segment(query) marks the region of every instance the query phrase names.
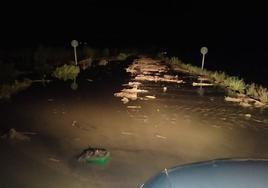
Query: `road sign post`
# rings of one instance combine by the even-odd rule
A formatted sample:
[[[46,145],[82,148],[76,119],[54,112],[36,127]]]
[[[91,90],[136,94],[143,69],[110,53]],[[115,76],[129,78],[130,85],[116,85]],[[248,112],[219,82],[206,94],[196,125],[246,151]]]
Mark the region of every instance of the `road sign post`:
[[[202,47],[200,50],[201,54],[203,55],[202,60],[202,67],[201,67],[203,71],[204,66],[205,56],[208,52],[208,48],[206,47]]]
[[[78,45],[79,44],[77,40],[73,40],[72,39],[71,44],[74,49],[75,62],[76,66],[78,64],[77,61],[77,57],[76,48]]]

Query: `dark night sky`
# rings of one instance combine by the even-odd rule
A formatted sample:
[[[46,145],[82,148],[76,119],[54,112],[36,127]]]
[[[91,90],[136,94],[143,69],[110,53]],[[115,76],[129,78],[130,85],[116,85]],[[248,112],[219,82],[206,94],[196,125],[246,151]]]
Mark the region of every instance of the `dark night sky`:
[[[199,61],[200,57],[199,48],[204,45],[208,46],[209,50],[207,61],[213,68],[220,69],[216,66],[224,66],[230,69],[240,69],[242,64],[245,70],[243,75],[246,75],[248,70],[253,71],[253,75],[261,74],[264,75],[267,67],[268,51],[267,41],[268,43],[267,15],[266,6],[255,1],[246,2],[222,1],[213,1],[209,2],[201,1],[179,1],[175,0],[143,1],[111,1],[98,0],[92,1],[85,1],[61,1],[57,3],[52,3],[48,1],[37,1],[31,4],[24,1],[19,3],[10,4],[1,7],[0,16],[1,26],[0,47],[9,46],[29,46],[41,44],[53,45],[57,44],[62,45],[69,45],[70,40],[75,39],[86,41],[92,46],[109,47],[132,46],[142,47],[154,45],[173,50],[181,57],[190,62]]]
[[[266,16],[262,9],[262,5],[246,3],[225,3],[228,1],[207,3],[188,1],[181,3],[175,0],[173,1],[142,1],[105,1],[78,1],[54,3],[36,1],[36,4],[24,3],[9,5],[2,7],[1,18],[1,39],[3,43],[10,43],[14,44],[29,41],[29,43],[37,43],[42,42],[51,43],[60,43],[75,38],[101,44],[148,44],[197,45],[205,43],[213,45],[236,46],[264,45],[267,41]]]

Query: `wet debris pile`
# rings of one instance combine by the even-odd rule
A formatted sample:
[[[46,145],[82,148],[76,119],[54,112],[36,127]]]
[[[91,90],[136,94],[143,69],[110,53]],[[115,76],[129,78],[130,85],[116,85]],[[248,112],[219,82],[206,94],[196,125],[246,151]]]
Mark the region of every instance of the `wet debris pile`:
[[[132,74],[132,75],[136,75],[142,73],[142,74],[146,74],[163,73],[168,71],[168,68],[165,64],[161,64],[161,61],[154,60],[149,58],[140,58],[142,59],[138,59],[134,60],[133,64],[126,69],[126,71]]]
[[[137,88],[142,84],[138,82],[130,82],[127,84],[130,88],[126,89],[128,88],[123,89],[119,92],[114,94],[115,97],[119,97],[123,98],[120,100],[125,104],[129,102],[129,100],[136,100],[138,97],[138,93],[147,93],[148,91],[149,90],[144,90]]]
[[[139,89],[143,86],[142,82],[146,81],[155,82],[175,83],[176,84],[184,83],[184,81],[179,79],[177,75],[169,75],[168,73],[169,69],[167,65],[159,60],[154,60],[150,58],[146,58],[145,57],[138,59],[134,60],[134,62],[125,70],[129,73],[131,73],[132,78],[132,82],[126,83],[128,84],[123,84],[123,86],[127,87],[121,90],[121,91],[114,94],[115,97],[122,97],[121,101],[125,104],[129,102],[131,100],[137,100],[138,98],[143,99],[154,99],[157,97],[153,96],[147,95],[145,97],[138,97],[139,92],[140,93],[148,93],[148,90]],[[167,92],[167,88],[166,85],[163,89],[163,92]]]
[[[162,82],[179,83],[183,83],[183,80],[178,80],[178,76],[176,74],[176,76],[165,74],[167,73],[169,69],[167,65],[162,63],[163,62],[155,60],[148,58],[142,58],[140,59],[136,59],[131,66],[130,66],[125,70],[128,72],[133,76],[135,81],[147,81]]]
[[[147,81],[162,82],[177,83],[183,83],[183,80],[178,80],[178,76],[166,75],[165,75],[162,77],[155,75],[157,76],[148,75],[141,74],[137,75],[134,79],[136,81]]]
[[[102,164],[107,163],[110,159],[110,152],[103,148],[94,148],[90,147],[86,149],[78,156],[77,160],[80,162],[85,162],[89,163]]]
[[[240,106],[245,107],[266,107],[264,103],[261,103],[261,102],[251,98],[250,98],[245,95],[241,94],[236,97],[231,97],[227,96],[225,97],[225,101],[230,102],[238,103]]]

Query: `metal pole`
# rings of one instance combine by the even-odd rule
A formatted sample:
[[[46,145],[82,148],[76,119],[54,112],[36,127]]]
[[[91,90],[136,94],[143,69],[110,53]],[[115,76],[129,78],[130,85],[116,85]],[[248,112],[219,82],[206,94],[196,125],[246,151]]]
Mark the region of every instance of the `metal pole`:
[[[202,66],[201,69],[202,67],[202,71],[204,67],[205,55],[206,54],[203,54],[202,62]]]
[[[75,63],[77,66],[77,60],[76,47],[74,47],[74,51],[75,59]]]

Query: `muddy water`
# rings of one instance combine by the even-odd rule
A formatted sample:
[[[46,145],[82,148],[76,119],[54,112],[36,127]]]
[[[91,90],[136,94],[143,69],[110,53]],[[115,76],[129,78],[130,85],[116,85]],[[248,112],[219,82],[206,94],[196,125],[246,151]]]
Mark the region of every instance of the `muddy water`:
[[[33,88],[14,97],[11,101],[0,104],[1,114],[1,133],[12,127],[19,131],[28,131],[35,132],[30,141],[0,140],[1,156],[0,154],[1,175],[0,187],[58,187],[78,187],[114,187],[118,188],[137,187],[160,170],[176,165],[196,161],[230,157],[245,157],[264,158],[268,157],[268,133],[267,110],[245,108],[224,101],[225,91],[220,88],[212,87],[203,87],[204,93],[199,92],[199,87],[193,87],[191,82],[197,79],[187,74],[169,72],[168,67],[161,66],[161,72],[157,72],[159,63],[146,58],[142,63],[151,75],[162,77],[166,75],[178,75],[177,80],[183,79],[184,83],[142,81],[138,89],[148,90],[148,93],[137,93],[137,100],[131,100],[125,104],[113,94],[131,86],[122,85],[135,80],[136,73],[125,79],[111,81],[107,80],[90,82],[81,80],[78,91],[74,92],[70,90],[68,84],[52,84],[45,88],[40,87]],[[80,163],[76,162],[76,156],[89,145],[97,147],[104,147],[111,151],[112,160],[106,166],[99,166]],[[139,74],[143,71],[138,60]],[[163,87],[167,88],[164,93]],[[149,70],[146,63],[150,65]]]

